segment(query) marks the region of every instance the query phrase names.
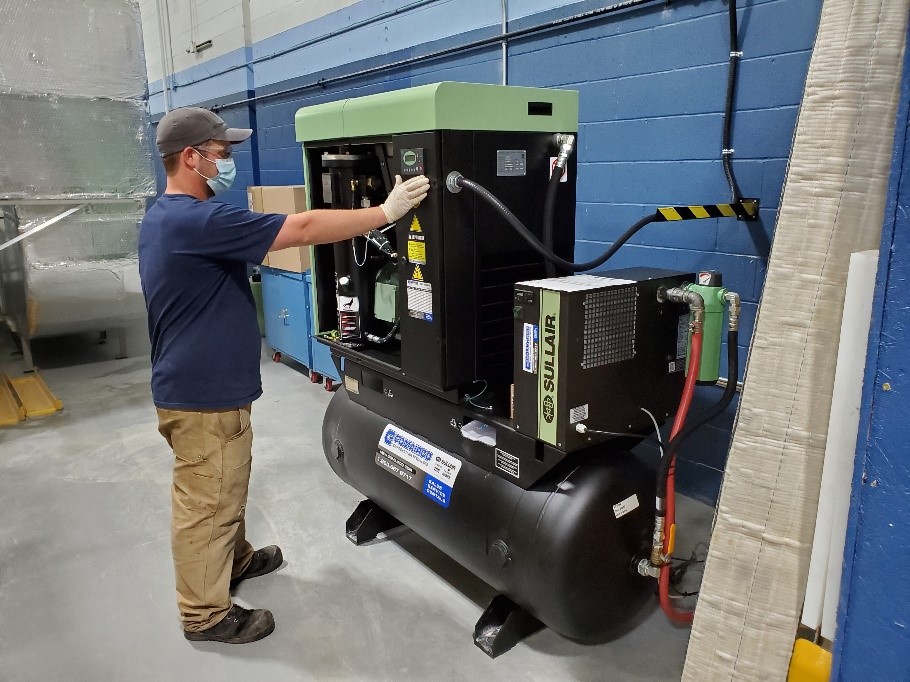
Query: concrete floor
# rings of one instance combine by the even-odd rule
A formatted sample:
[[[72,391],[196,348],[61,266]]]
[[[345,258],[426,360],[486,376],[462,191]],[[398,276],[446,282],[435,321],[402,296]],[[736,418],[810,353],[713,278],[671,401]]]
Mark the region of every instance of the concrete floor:
[[[328,680],[661,680],[680,679],[689,630],[671,626],[656,607],[636,629],[614,642],[593,647],[576,644],[545,629],[493,661],[472,644],[473,625],[493,593],[491,589],[409,530],[393,532],[392,537],[358,549],[343,537],[344,521],[362,496],[333,475],[320,450],[320,424],[330,395],[292,368],[262,359],[265,394],[254,406],[254,464],[247,515],[249,537],[257,546],[279,542],[288,561],[276,574],[243,583],[235,598],[241,605],[271,608],[278,626],[274,635],[249,645],[192,644],[183,639],[176,616],[169,537],[171,454],[157,430],[149,389],[149,364],[145,357],[113,361],[114,346],[96,346],[86,337],[38,344],[36,358],[46,380],[66,406],[60,414],[0,430],[0,614],[0,678],[7,680],[183,679]],[[712,509],[681,498],[682,548],[708,538]]]

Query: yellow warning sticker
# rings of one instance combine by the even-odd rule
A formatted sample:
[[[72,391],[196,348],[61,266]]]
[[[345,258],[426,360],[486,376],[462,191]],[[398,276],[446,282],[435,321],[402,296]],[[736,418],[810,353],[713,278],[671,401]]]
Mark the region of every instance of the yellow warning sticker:
[[[412,240],[408,240],[408,260],[414,263],[426,264],[426,247],[425,242]]]
[[[412,280],[417,281],[423,281],[422,270],[418,264],[414,269]]]
[[[410,228],[410,232],[422,232],[422,228],[416,215],[415,215],[412,220]]]

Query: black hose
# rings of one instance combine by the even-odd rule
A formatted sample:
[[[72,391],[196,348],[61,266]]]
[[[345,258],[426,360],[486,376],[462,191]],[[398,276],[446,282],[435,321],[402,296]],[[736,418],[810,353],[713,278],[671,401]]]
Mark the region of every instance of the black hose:
[[[685,426],[666,446],[665,453],[660,462],[657,475],[657,497],[663,500],[666,496],[667,479],[670,467],[681,444],[694,432],[724,412],[731,403],[736,391],[738,372],[738,330],[728,330],[728,380],[723,394],[717,403],[704,414],[700,419]],[[663,511],[658,509],[658,515],[663,515]]]
[[[596,259],[582,263],[571,262],[561,258],[549,251],[535,236],[502,202],[486,189],[477,183],[459,176],[456,181],[457,186],[468,189],[483,199],[501,215],[535,251],[549,261],[566,269],[573,272],[578,272],[590,270],[604,264],[622,246],[643,227],[657,219],[657,214],[652,214],[641,219],[629,228],[611,245],[609,249]]]
[[[549,252],[554,253],[554,224],[555,204],[556,194],[562,175],[561,169],[555,168],[551,168],[551,176],[547,188],[544,205],[542,241],[544,246]],[[545,263],[545,271],[546,277],[554,277],[556,274],[556,268],[554,263],[546,258]]]
[[[392,339],[399,329],[400,321],[396,319],[394,322],[392,327],[388,333],[383,337],[379,337],[378,335],[368,334],[365,335],[368,341],[377,344],[385,344],[392,340]]]
[[[738,72],[739,53],[738,42],[737,9],[736,0],[728,0],[729,6],[729,36],[730,52],[722,138],[722,159],[724,171],[728,182],[734,203],[739,202],[741,198],[741,192],[733,172],[731,162],[732,150],[731,135],[733,104]]]

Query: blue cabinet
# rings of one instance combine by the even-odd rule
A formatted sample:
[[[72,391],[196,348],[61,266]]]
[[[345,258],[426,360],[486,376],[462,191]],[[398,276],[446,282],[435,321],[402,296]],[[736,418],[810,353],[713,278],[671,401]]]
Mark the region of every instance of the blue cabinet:
[[[311,346],[312,360],[311,370],[323,376],[336,382],[340,380],[339,374],[332,359],[330,350],[327,346],[313,338]],[[311,271],[307,271],[306,276],[309,287],[312,287],[312,276]],[[311,317],[310,323],[311,329],[315,329],[315,320]]]
[[[313,369],[312,340],[312,325],[310,285],[309,273],[297,273],[261,267],[261,275],[266,342],[273,349],[309,368]]]

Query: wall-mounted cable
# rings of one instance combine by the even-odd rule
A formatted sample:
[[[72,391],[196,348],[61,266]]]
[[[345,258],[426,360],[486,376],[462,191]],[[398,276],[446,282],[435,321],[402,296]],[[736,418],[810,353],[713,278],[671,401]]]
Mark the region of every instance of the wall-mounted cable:
[[[733,203],[738,202],[743,198],[734,174],[731,161],[734,154],[731,131],[732,127],[733,106],[737,81],[739,60],[743,57],[738,45],[738,31],[737,8],[736,0],[728,0],[729,14],[729,63],[724,115],[721,153],[724,170],[730,189]]]

